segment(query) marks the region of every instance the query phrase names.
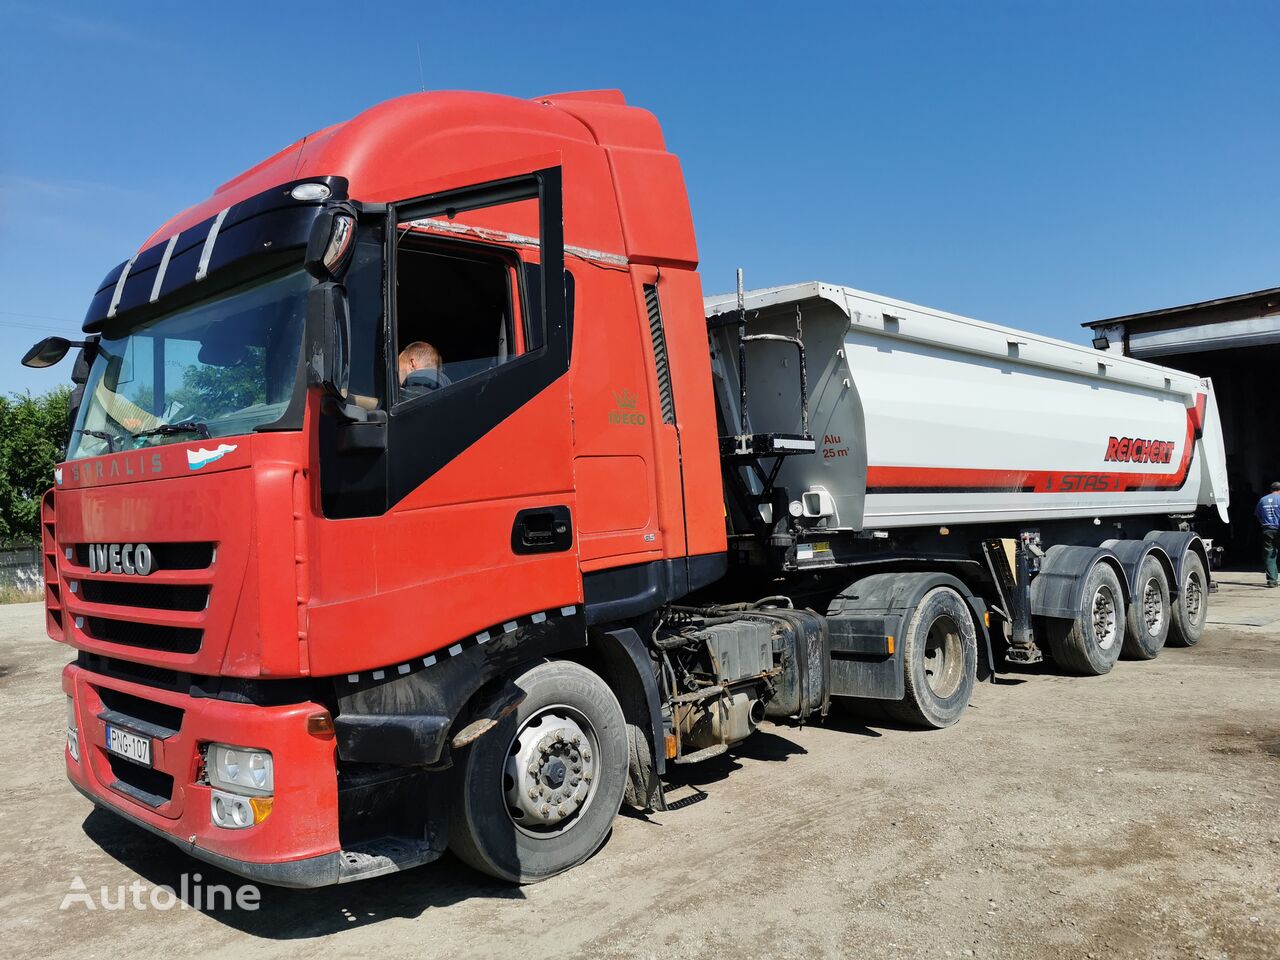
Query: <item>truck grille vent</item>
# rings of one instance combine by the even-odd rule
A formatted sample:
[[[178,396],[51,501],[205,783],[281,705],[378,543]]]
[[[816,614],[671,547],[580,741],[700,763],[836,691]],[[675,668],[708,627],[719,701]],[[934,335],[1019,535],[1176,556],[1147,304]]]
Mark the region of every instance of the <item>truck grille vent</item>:
[[[674,402],[665,335],[656,285],[646,284],[643,288],[655,358],[655,365],[663,423],[671,425],[675,424]]]
[[[172,689],[187,689],[185,676],[175,671],[149,665],[102,656],[81,651],[77,660],[78,665],[87,670],[103,675],[146,685]]]
[[[188,570],[203,569],[212,565],[215,544],[210,542],[166,543],[149,543],[155,570]],[[89,543],[82,543],[75,546],[76,561],[79,566],[89,567]]]
[[[176,653],[193,654],[199,651],[202,638],[202,630],[132,622],[99,617],[88,617],[86,632],[93,638],[101,641]]]
[[[210,587],[206,585],[151,584],[135,581],[130,582],[83,580],[81,586],[83,599],[87,602],[178,611],[199,611],[206,608]]]
[[[157,770],[145,767],[113,754],[106,754],[111,770],[116,779],[114,788],[152,807],[158,807],[172,799],[174,777]]]
[[[135,696],[131,694],[105,687],[96,687],[99,697],[106,708],[131,719],[175,732],[180,731],[184,712],[181,708]]]

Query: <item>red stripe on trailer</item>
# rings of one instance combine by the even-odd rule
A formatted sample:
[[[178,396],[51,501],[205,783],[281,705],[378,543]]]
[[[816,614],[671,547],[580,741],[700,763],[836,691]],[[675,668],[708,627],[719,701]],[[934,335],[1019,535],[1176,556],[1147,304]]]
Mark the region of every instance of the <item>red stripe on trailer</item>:
[[[993,492],[1012,493],[1093,493],[1180,489],[1185,484],[1193,456],[1194,444],[1202,429],[1206,396],[1198,395],[1196,408],[1187,410],[1187,430],[1182,454],[1177,471],[1171,474],[1074,471],[1052,471],[904,466],[869,466],[867,472],[867,494],[956,492],[979,493]]]

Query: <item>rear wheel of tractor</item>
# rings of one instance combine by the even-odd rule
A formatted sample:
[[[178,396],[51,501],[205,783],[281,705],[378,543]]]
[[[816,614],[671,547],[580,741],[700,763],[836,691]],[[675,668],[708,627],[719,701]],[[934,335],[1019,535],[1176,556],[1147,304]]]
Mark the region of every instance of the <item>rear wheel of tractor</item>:
[[[1181,573],[1182,581],[1177,601],[1173,606],[1172,626],[1167,640],[1169,645],[1183,647],[1194,646],[1202,637],[1207,619],[1208,607],[1208,579],[1203,561],[1198,554],[1190,551],[1184,556]]]
[[[527,696],[514,713],[465,749],[457,772],[450,824],[450,849],[472,868],[501,879],[522,884],[544,880],[586,860],[603,845],[620,807],[628,775],[629,753],[625,719],[615,695],[596,674],[576,663],[552,660],[530,668],[514,682]]]
[[[974,688],[977,664],[976,630],[968,606],[959,593],[949,587],[936,587],[925,594],[916,608],[901,639],[905,698],[899,702],[884,701],[885,710],[900,721],[925,728],[941,729],[957,722],[968,704]]]
[[[1162,564],[1154,557],[1148,554],[1140,567],[1132,602],[1128,608],[1122,652],[1128,658],[1146,660],[1155,658],[1163,647],[1170,629],[1172,614],[1168,579]]]
[[[1107,563],[1097,561],[1086,577],[1081,595],[1079,614],[1073,619],[1046,618],[1049,635],[1049,646],[1054,660],[1064,669],[1082,675],[1104,675],[1112,669],[1122,649],[1126,615],[1124,597],[1118,576]]]

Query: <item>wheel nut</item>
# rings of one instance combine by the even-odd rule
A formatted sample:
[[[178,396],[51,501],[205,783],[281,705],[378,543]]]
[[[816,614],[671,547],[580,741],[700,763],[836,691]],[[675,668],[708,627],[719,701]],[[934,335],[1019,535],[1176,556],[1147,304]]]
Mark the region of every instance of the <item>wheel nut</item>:
[[[561,805],[558,809],[559,816],[563,817],[567,815],[568,809],[565,805]]]

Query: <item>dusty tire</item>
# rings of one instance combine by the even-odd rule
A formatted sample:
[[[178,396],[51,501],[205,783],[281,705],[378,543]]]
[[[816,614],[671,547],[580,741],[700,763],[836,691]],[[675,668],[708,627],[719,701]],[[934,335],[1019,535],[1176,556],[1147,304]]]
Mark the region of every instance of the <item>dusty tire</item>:
[[[1203,561],[1197,553],[1188,551],[1184,557],[1181,572],[1181,588],[1173,609],[1171,627],[1167,641],[1170,646],[1193,647],[1202,637],[1207,619],[1209,595],[1208,590],[1209,584]]]
[[[904,676],[904,699],[898,702],[884,701],[884,708],[889,715],[905,723],[926,728],[940,729],[956,723],[969,703],[974,687],[977,664],[976,631],[968,605],[956,590],[943,586],[929,590],[917,605],[901,639]]]
[[[1133,591],[1133,599],[1128,608],[1122,654],[1129,659],[1147,660],[1154,659],[1163,647],[1170,630],[1172,611],[1168,578],[1162,565],[1155,557],[1148,555],[1141,565]]]
[[[1109,672],[1120,655],[1124,640],[1126,614],[1123,589],[1116,573],[1107,563],[1097,561],[1086,577],[1081,595],[1079,612],[1074,619],[1045,618],[1050,651],[1055,662],[1064,669],[1077,674],[1098,676]]]
[[[469,866],[492,876],[522,885],[546,879],[585,861],[604,844],[621,803],[628,775],[629,751],[625,719],[615,695],[597,675],[579,664],[552,660],[530,668],[514,682],[527,696],[514,713],[464,750],[456,773],[450,823],[450,849]],[[527,796],[532,789],[540,795],[535,799]]]

